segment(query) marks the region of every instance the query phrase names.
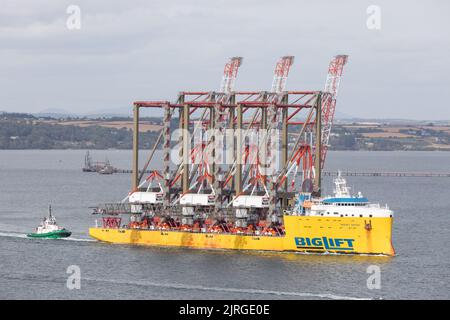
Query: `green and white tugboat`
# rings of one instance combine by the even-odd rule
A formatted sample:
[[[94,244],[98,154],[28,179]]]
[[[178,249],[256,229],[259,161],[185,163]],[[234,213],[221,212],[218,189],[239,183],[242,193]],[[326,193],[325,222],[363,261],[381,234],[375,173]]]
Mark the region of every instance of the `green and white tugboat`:
[[[55,217],[52,214],[51,206],[49,206],[49,217],[44,217],[42,221],[38,227],[34,229],[34,233],[27,234],[28,237],[35,238],[45,238],[52,239],[65,238],[71,235],[70,231],[57,225]]]

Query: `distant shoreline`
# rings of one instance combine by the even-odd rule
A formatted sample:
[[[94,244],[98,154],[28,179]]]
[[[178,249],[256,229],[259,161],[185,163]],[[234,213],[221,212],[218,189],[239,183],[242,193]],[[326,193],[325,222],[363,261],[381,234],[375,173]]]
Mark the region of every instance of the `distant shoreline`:
[[[68,119],[40,118],[27,114],[20,114],[2,113],[0,117],[0,150],[115,150],[131,150],[133,143],[132,120],[128,118],[82,119]],[[363,121],[359,122],[347,123],[338,121],[333,126],[330,137],[330,151],[450,151],[450,125],[445,123],[388,123]],[[149,117],[141,119],[139,145],[140,149],[152,149],[159,136],[162,129],[162,119],[158,117]],[[298,127],[289,127],[289,145],[295,144]],[[178,128],[178,122],[174,120],[173,128]],[[159,148],[163,148],[160,143]]]

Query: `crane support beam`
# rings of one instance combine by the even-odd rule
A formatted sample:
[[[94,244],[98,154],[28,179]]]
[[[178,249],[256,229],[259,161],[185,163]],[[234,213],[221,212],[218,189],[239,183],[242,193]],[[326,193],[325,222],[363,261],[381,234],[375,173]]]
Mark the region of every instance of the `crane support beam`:
[[[242,153],[243,148],[242,133],[242,119],[243,121],[242,105],[238,103],[236,110],[237,114],[236,133],[236,164],[235,181],[234,186],[235,184],[235,195],[240,194],[242,190],[242,160],[243,162]]]
[[[321,138],[322,130],[322,124],[320,120],[322,115],[321,116],[322,110],[322,95],[320,92],[317,97],[316,106],[316,120],[319,119],[319,121],[315,121],[316,127],[315,129],[316,135],[315,156],[314,161],[315,159],[314,166],[315,171],[314,184],[314,188],[313,190],[316,195],[320,197],[321,191],[321,176],[322,162],[321,158],[322,154],[322,136]]]
[[[139,184],[139,128],[139,106],[135,104],[133,107],[133,145],[132,168],[132,191],[136,190]]]
[[[189,190],[189,162],[190,146],[191,146],[189,134],[189,105],[186,104],[182,110],[182,119],[179,120],[182,125],[182,130],[181,134],[182,138],[182,178],[182,187],[183,193],[187,193]]]

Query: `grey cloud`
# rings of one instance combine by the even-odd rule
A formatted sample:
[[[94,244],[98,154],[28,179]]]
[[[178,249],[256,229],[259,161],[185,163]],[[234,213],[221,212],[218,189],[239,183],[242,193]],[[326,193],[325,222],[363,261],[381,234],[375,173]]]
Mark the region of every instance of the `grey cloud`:
[[[319,89],[323,87],[329,59],[335,54],[348,53],[350,58],[342,83],[338,106],[340,111],[354,116],[387,118],[450,119],[450,108],[445,108],[442,102],[448,100],[449,51],[450,47],[447,34],[450,24],[446,16],[449,6],[446,2],[376,1],[382,11],[382,30],[373,32],[366,28],[366,8],[372,1],[244,1],[85,1],[20,1],[1,1],[0,24],[0,86],[0,110],[36,111],[53,108],[91,112],[108,108],[128,108],[132,101],[146,99],[173,99],[179,90],[215,90],[219,86],[223,65],[229,56],[240,55],[245,57],[237,82],[238,89],[269,89],[274,65],[279,56],[288,54],[297,56],[287,85],[291,89]],[[82,11],[82,30],[70,31],[65,28],[66,9],[69,4],[78,4]],[[23,103],[25,96],[34,103]]]

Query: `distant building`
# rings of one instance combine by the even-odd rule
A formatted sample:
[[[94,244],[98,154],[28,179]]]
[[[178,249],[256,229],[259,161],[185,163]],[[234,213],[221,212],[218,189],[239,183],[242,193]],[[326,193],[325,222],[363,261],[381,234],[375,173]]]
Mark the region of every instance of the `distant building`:
[[[382,124],[383,123],[375,122],[356,122],[353,124],[357,125],[370,126],[381,126]]]

